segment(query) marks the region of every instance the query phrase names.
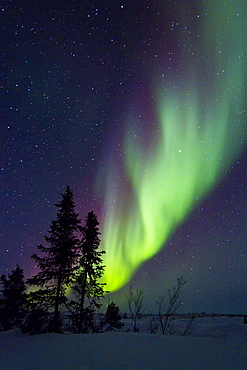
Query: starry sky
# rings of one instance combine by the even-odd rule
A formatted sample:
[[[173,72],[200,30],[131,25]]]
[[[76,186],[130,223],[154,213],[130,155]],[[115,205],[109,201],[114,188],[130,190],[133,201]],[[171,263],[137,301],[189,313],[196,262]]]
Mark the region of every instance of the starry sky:
[[[9,273],[18,263],[28,278],[37,271],[30,257],[37,249],[56,214],[55,204],[68,184],[73,190],[78,213],[83,221],[89,211],[94,210],[100,222],[102,246],[106,251],[106,279],[112,298],[120,304],[124,304],[124,295],[130,284],[139,289],[144,289],[147,309],[154,311],[156,300],[182,275],[187,282],[182,295],[184,311],[247,313],[247,183],[246,64],[247,6],[241,1],[153,1],[145,0],[103,1],[22,1],[8,0],[1,5],[1,205],[0,274]]]

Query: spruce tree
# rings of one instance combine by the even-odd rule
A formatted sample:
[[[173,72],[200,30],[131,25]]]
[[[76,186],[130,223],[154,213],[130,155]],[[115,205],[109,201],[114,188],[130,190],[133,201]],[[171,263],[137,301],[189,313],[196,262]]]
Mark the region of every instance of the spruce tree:
[[[79,333],[85,332],[89,330],[93,330],[92,324],[94,309],[100,307],[99,299],[104,296],[104,291],[103,287],[105,284],[99,281],[104,271],[102,256],[105,252],[103,251],[98,251],[100,240],[99,236],[100,234],[98,227],[99,223],[94,212],[89,212],[86,218],[86,223],[82,230],[81,252],[81,256],[74,283],[72,287],[74,293],[78,300],[73,304],[77,314],[73,316],[76,318],[76,331]],[[87,300],[87,306],[86,303],[86,298]]]
[[[1,292],[0,299],[0,309],[1,323],[4,330],[8,330],[16,326],[20,326],[25,314],[26,296],[25,289],[26,291],[26,286],[24,278],[23,270],[17,265],[15,269],[8,276],[4,275],[1,276],[1,281],[2,287],[0,291]]]
[[[38,291],[31,293],[31,297],[34,301],[41,300],[54,310],[54,314],[50,324],[49,331],[53,331],[57,332],[61,331],[60,324],[60,305],[66,301],[65,292],[72,280],[76,264],[79,256],[78,251],[79,240],[78,235],[81,231],[81,222],[75,210],[75,204],[73,198],[73,193],[68,186],[62,195],[62,199],[59,203],[54,205],[58,208],[56,220],[52,221],[48,234],[45,239],[47,246],[39,245],[38,248],[43,255],[41,257],[34,253],[32,257],[37,264],[40,270],[37,275],[28,280],[28,284],[39,287]]]
[[[103,327],[105,327],[105,331],[116,330],[121,330],[124,325],[121,321],[122,318],[119,312],[119,307],[113,302],[111,302],[108,306],[103,321]]]

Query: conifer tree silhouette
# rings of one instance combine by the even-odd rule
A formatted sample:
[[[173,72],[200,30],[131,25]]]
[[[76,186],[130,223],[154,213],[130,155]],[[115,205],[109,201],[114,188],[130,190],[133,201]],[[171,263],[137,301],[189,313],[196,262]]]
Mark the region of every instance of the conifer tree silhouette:
[[[8,330],[16,326],[20,326],[25,314],[26,296],[25,289],[26,291],[26,286],[24,278],[23,270],[17,265],[15,269],[6,278],[6,275],[2,275],[1,278],[2,289],[0,289],[1,294],[0,297],[0,311],[1,323],[4,330]]]
[[[108,305],[103,322],[106,331],[113,330],[121,330],[124,325],[121,321],[122,318],[119,312],[119,307],[113,302],[112,302]]]
[[[65,292],[72,280],[76,265],[79,257],[78,248],[80,242],[78,237],[82,229],[81,222],[75,209],[75,204],[73,198],[73,193],[68,185],[62,196],[62,200],[55,205],[58,209],[56,220],[52,221],[49,231],[49,235],[45,237],[45,241],[48,246],[39,245],[38,249],[44,255],[41,257],[34,253],[32,257],[37,264],[40,270],[34,277],[28,279],[28,283],[38,287],[38,290],[30,293],[30,296],[33,301],[39,301],[54,309],[54,313],[49,325],[49,331],[61,332],[60,313],[60,305],[66,301]]]
[[[104,296],[104,291],[103,287],[105,284],[99,281],[104,271],[102,256],[105,252],[103,251],[98,251],[100,240],[99,236],[100,234],[98,227],[99,223],[94,212],[89,212],[86,218],[86,223],[82,230],[81,252],[81,256],[76,275],[76,278],[72,288],[75,295],[78,300],[75,303],[73,308],[76,312],[76,331],[80,333],[88,331],[93,318],[93,313],[95,309],[100,307],[99,299]],[[85,300],[87,297],[87,306],[85,306]]]

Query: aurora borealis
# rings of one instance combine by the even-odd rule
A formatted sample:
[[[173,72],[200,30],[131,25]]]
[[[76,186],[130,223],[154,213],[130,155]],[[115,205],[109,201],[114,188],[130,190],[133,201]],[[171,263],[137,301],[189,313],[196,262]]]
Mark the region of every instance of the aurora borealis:
[[[2,273],[11,270],[16,262],[29,274],[35,270],[29,257],[40,242],[54,216],[54,205],[67,183],[73,188],[81,219],[92,209],[99,216],[106,267],[104,279],[108,290],[114,292],[131,283],[145,288],[147,297],[159,294],[161,289],[182,274],[187,281],[187,309],[241,311],[246,305],[246,221],[247,217],[246,166],[247,125],[246,120],[246,65],[247,6],[241,1],[210,1],[191,2],[161,1],[107,1],[102,5],[94,1],[75,1],[62,5],[56,2],[26,3],[21,7],[11,2],[2,7],[4,64],[2,76],[3,107],[2,120],[3,124],[2,151],[3,205],[2,215],[3,225],[1,255]],[[116,296],[123,294],[121,289]]]
[[[241,8],[241,18],[230,2],[220,9],[214,1],[208,1],[201,20],[204,31],[197,45],[206,53],[200,57],[209,58],[215,66],[213,71],[208,71],[207,64],[202,69],[200,58],[195,63],[195,73],[191,73],[189,63],[185,63],[188,70],[185,74],[188,80],[178,87],[176,93],[165,83],[159,90],[158,102],[156,107],[159,125],[156,129],[160,133],[150,152],[146,147],[136,149],[136,140],[143,140],[135,129],[133,120],[126,140],[125,171],[131,189],[125,192],[120,184],[118,193],[114,194],[116,201],[106,209],[103,240],[106,251],[106,281],[111,291],[119,288],[127,282],[141,263],[156,254],[165,243],[170,234],[185,218],[193,207],[214,187],[215,183],[233,162],[246,142],[246,121],[243,115],[245,101],[243,87],[246,74],[244,59],[246,52],[246,39],[243,32],[246,28],[245,12]],[[211,79],[212,96],[205,95],[203,89],[200,85],[206,79]],[[212,37],[217,34],[216,42]],[[150,142],[154,135],[150,134]]]

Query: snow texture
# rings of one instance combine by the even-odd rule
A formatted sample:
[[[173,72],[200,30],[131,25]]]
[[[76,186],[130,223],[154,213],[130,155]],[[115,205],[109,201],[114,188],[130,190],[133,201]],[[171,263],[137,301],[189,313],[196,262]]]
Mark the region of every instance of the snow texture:
[[[243,318],[226,318],[197,318],[189,336],[149,334],[145,328],[145,321],[143,321],[140,333],[126,332],[111,332],[99,334],[45,334],[33,336],[23,333],[18,329],[0,333],[0,370],[32,370],[47,369],[51,370],[76,369],[156,369],[179,369],[220,370],[247,369],[247,325],[243,325]]]

